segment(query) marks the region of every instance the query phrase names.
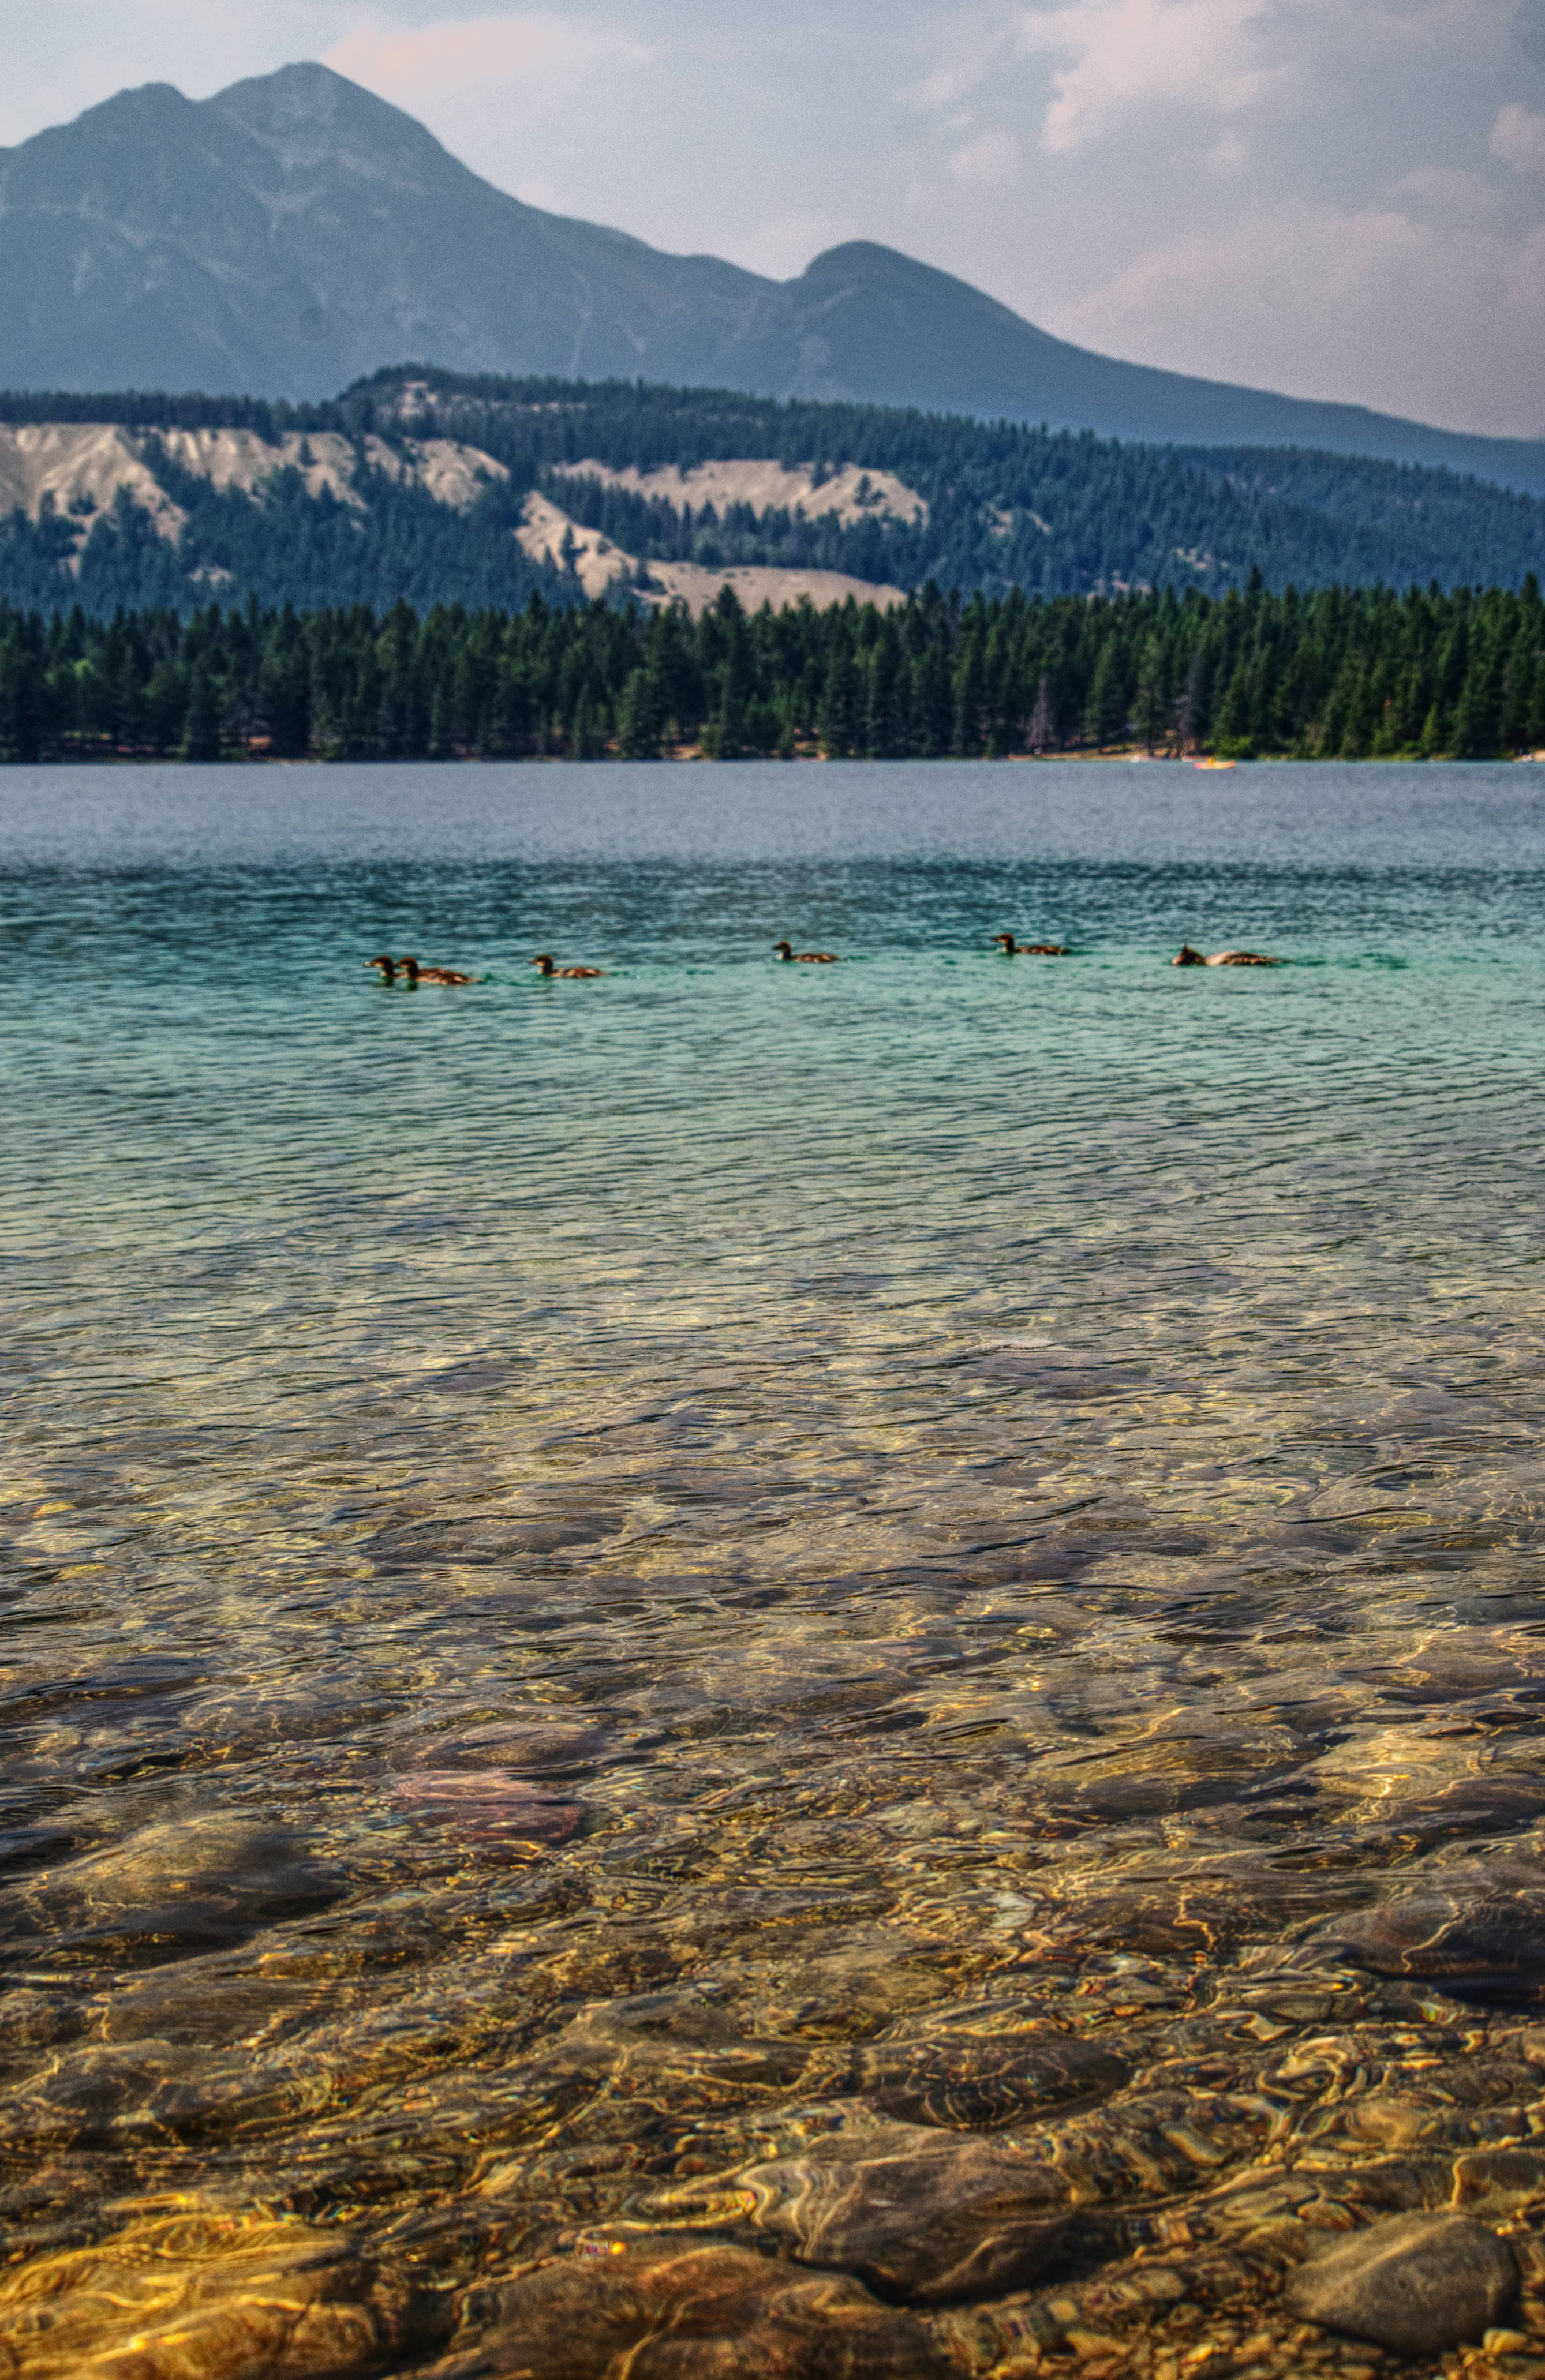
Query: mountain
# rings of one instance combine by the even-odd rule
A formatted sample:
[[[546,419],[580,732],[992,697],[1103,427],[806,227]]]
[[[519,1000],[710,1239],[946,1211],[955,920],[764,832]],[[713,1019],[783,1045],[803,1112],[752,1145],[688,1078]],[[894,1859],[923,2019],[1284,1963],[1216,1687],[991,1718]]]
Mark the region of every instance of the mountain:
[[[671,257],[620,233],[527,207],[461,166],[417,121],[317,64],[296,64],[193,103],[165,83],[127,91],[0,154],[0,383],[16,389],[203,388],[306,399],[411,357],[449,370],[706,384],[763,395],[904,406],[1208,447],[1295,446],[1446,468],[1545,495],[1545,443],[1467,437],[1351,407],[1273,395],[1108,359],[1052,338],[961,281],[873,243],[852,243],[820,255],[800,277],[782,285],[710,257]]]

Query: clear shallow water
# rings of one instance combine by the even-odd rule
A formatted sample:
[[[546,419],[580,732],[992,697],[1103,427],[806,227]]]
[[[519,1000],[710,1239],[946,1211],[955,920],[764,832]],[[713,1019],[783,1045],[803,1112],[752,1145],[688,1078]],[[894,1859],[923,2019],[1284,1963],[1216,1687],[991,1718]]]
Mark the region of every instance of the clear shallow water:
[[[0,2370],[136,2373],[248,2371],[611,2374],[690,2297],[681,2246],[721,2256],[724,2372],[988,2371],[1089,2332],[1135,2371],[1270,2332],[1297,2371],[1352,2351],[1279,2318],[1278,2280],[1320,2231],[1455,2196],[1455,2160],[1545,2128],[1526,2044],[1545,1960],[1539,1091],[1545,1040],[1545,792],[1519,770],[1089,767],[7,771],[0,784],[0,910],[8,946],[3,1221],[10,1388],[4,1667],[9,2296],[0,2292]],[[1074,2228],[1033,2237],[967,2168],[986,2141],[1023,2173],[1073,2175]],[[382,989],[362,962],[385,948],[487,977],[466,990]],[[1171,971],[1181,941],[1286,953],[1282,971]],[[821,2190],[861,2142],[893,2161],[834,2223]],[[1181,2277],[1162,2324],[1111,2298],[1159,2266]],[[854,2299],[791,2312],[766,2292],[837,2273]],[[994,958],[999,928],[1075,945],[1063,963]],[[777,934],[845,954],[840,969],[776,966]],[[534,950],[610,969],[601,983],[541,982]],[[1271,2254],[1234,2213],[1270,2173]],[[879,2240],[886,2192],[935,2257]],[[300,2292],[308,2343],[262,2330]],[[592,2339],[561,2293],[582,2272]],[[678,2336],[658,2371],[697,2375]],[[1482,2112],[1452,2112],[1462,2065]]]

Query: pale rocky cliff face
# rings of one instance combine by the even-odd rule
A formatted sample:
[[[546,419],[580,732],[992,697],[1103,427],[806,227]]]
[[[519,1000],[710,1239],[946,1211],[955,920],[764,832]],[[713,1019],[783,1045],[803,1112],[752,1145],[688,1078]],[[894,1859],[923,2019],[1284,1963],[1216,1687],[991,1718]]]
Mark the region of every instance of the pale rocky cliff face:
[[[595,480],[602,485],[667,502],[677,510],[745,505],[760,516],[771,512],[785,512],[810,519],[832,515],[847,527],[867,518],[925,524],[929,509],[923,498],[893,473],[849,465],[819,480],[811,465],[788,466],[769,458],[713,459],[684,470],[675,466],[613,468],[590,459],[557,468],[559,476]]]
[[[34,522],[49,512],[74,530],[78,553],[95,519],[123,497],[148,516],[159,535],[175,544],[189,517],[154,476],[159,455],[218,491],[258,498],[280,471],[297,470],[310,498],[330,496],[363,517],[370,506],[371,476],[421,488],[442,505],[466,514],[489,486],[508,480],[508,467],[477,447],[446,438],[404,440],[394,445],[372,434],[356,443],[335,432],[286,433],[271,443],[242,428],[169,428],[145,432],[110,424],[0,424],[0,519],[18,509]],[[585,594],[597,598],[620,582],[631,585],[642,603],[682,601],[697,617],[729,583],[747,610],[809,601],[821,609],[848,600],[901,602],[904,590],[827,570],[757,566],[712,568],[688,562],[653,562],[640,585],[639,558],[570,518],[556,504],[535,492],[527,499],[516,538],[529,560],[572,564]],[[598,465],[583,468],[622,485],[642,484],[675,503],[750,502],[758,511],[807,508],[856,519],[882,506],[894,519],[926,516],[923,501],[891,475],[845,470],[815,487],[813,470],[754,460],[718,462],[686,474],[603,473]],[[203,581],[218,588],[230,574],[204,571]]]
[[[473,447],[444,439],[404,442],[395,448],[372,436],[356,446],[337,432],[286,433],[272,443],[239,427],[135,431],[115,424],[41,423],[0,426],[0,519],[18,510],[34,523],[48,512],[74,530],[79,546],[100,514],[111,510],[121,496],[148,516],[159,535],[175,543],[189,516],[156,478],[157,448],[177,469],[208,481],[215,491],[259,497],[265,484],[284,469],[297,470],[310,497],[328,495],[361,515],[368,506],[370,472],[379,470],[395,483],[420,485],[441,504],[466,513],[488,484],[508,479],[507,467]]]
[[[593,529],[572,520],[555,503],[535,492],[527,498],[517,536],[521,548],[533,562],[570,563],[586,595],[594,599],[623,584],[645,605],[682,601],[695,619],[715,601],[724,587],[731,587],[744,610],[755,612],[765,603],[777,610],[807,601],[820,610],[851,600],[889,607],[906,601],[906,591],[897,586],[867,582],[838,571],[757,565],[713,567],[685,561],[650,560],[640,576],[639,559]],[[748,473],[778,466],[746,465]],[[731,474],[740,468],[729,463],[716,468]]]
[[[144,463],[132,434],[115,425],[47,423],[0,427],[0,517],[18,510],[35,522],[47,511],[75,523],[84,534],[98,512],[111,509],[121,491],[151,517],[159,533],[175,540],[186,516],[162,489]]]

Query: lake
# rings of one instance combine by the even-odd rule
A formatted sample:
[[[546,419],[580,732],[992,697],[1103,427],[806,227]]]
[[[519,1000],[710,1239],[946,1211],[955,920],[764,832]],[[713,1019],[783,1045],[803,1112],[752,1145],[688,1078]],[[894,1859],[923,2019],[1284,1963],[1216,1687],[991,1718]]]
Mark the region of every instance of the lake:
[[[1511,2241],[1525,2338],[1545,2289],[1545,2029],[1544,1314],[1545,771],[1516,767],[697,766],[4,771],[6,1484],[1,2371],[46,2379],[436,2373],[586,2380],[1083,2373],[1370,2372],[1381,2350],[1300,2321],[1294,2275],[1327,2237],[1397,2213],[1463,2206]],[[381,984],[365,962],[383,951],[471,973],[466,988]],[[1181,942],[1280,954],[1280,969],[1173,969]],[[1059,960],[995,955],[1001,930],[1070,946]],[[843,964],[780,965],[777,937]],[[540,952],[604,977],[542,980]]]

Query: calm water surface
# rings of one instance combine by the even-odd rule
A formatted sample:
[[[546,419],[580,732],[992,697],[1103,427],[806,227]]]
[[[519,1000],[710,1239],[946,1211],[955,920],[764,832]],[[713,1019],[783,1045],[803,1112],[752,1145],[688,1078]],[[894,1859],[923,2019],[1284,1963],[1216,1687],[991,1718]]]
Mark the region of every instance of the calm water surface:
[[[622,767],[5,771],[0,777],[6,1406],[0,2169],[11,2273],[0,2289],[0,2373],[153,2379],[430,2371],[590,2380],[1131,2369],[1166,2380],[1198,2342],[1264,2370],[1369,2370],[1380,2351],[1295,2325],[1277,2292],[1318,2237],[1410,2208],[1473,2205],[1513,2238],[1532,2321],[1545,2086],[1529,2059],[1545,1957],[1541,1069],[1545,1069],[1545,771],[1525,769]],[[363,963],[383,949],[475,973],[468,990],[382,988]],[[1283,970],[1171,970],[1181,941],[1286,953]],[[1000,929],[1074,946],[1059,963],[992,956]],[[605,967],[602,982],[541,981],[534,952]],[[845,963],[779,967],[777,935]]]

